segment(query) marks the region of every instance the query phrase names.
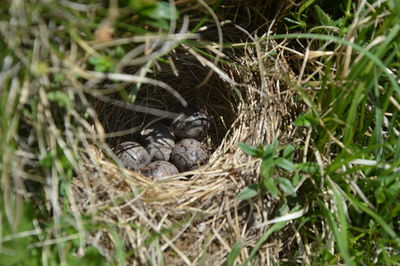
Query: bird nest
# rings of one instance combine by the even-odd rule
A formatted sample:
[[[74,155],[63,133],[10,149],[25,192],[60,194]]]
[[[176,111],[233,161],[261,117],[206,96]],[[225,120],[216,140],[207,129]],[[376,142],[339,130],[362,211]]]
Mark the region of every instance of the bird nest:
[[[256,197],[249,201],[238,201],[237,194],[246,186],[258,182],[260,160],[247,155],[238,148],[239,141],[253,146],[269,143],[276,138],[283,144],[293,142],[294,132],[292,124],[297,108],[293,92],[286,85],[292,74],[280,50],[270,41],[258,42],[259,48],[246,47],[226,57],[229,64],[221,63],[213,69],[188,49],[171,53],[168,63],[154,65],[151,70],[152,78],[170,85],[188,104],[206,109],[211,118],[211,128],[204,142],[211,154],[207,164],[196,170],[179,174],[159,182],[143,176],[139,173],[122,168],[108,147],[113,147],[119,142],[132,139],[144,125],[158,116],[137,111],[134,106],[146,107],[171,113],[177,112],[182,102],[169,92],[156,86],[135,84],[123,87],[127,93],[137,89],[135,104],[114,104],[124,102],[119,92],[108,97],[108,101],[101,97],[93,100],[100,121],[104,129],[107,144],[100,148],[96,145],[91,145],[84,151],[85,169],[73,181],[73,196],[76,206],[71,206],[80,213],[93,215],[104,226],[89,236],[89,243],[97,247],[105,257],[113,257],[117,246],[128,250],[129,262],[133,265],[147,264],[150,258],[157,265],[164,261],[167,265],[194,264],[204,262],[208,265],[219,265],[225,261],[234,244],[240,240],[245,243],[237,261],[242,262],[248,257],[249,249],[269,227],[260,225],[272,217],[276,207],[274,200],[265,196]],[[281,243],[277,240],[260,247],[260,254],[269,254],[270,261],[276,259]],[[277,53],[274,57],[264,55],[273,50]],[[113,87],[106,82],[102,84],[106,89]],[[134,74],[137,69],[127,69]]]

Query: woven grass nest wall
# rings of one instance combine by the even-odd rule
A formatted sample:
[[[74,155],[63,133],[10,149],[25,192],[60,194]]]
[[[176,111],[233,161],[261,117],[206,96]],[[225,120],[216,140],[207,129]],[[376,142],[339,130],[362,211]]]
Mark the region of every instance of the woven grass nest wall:
[[[204,262],[208,265],[221,265],[234,244],[241,239],[246,243],[239,259],[243,262],[249,255],[248,245],[252,247],[266,229],[256,227],[271,218],[275,204],[272,199],[260,198],[250,201],[239,201],[236,197],[238,192],[246,186],[257,182],[260,161],[244,154],[238,147],[239,142],[254,145],[270,143],[275,137],[282,143],[293,141],[294,130],[291,125],[297,109],[292,90],[288,89],[283,81],[290,78],[291,72],[281,52],[272,41],[263,41],[259,43],[262,55],[275,50],[278,55],[273,57],[264,56],[262,60],[257,56],[255,47],[244,47],[226,57],[233,63],[218,65],[223,74],[212,71],[184,49],[171,53],[175,68],[168,64],[157,65],[151,77],[169,84],[191,105],[199,106],[207,110],[211,118],[211,129],[204,142],[210,152],[209,162],[197,170],[180,174],[168,180],[156,182],[136,172],[121,168],[112,158],[112,153],[105,153],[94,146],[86,151],[85,174],[74,179],[73,188],[74,208],[82,214],[92,214],[107,226],[90,237],[90,243],[99,249],[104,256],[111,257],[114,253],[116,245],[123,245],[125,249],[131,251],[129,261],[133,265],[148,264],[148,258],[159,258],[157,265],[162,262],[161,251],[167,265],[194,265]],[[104,130],[108,134],[142,126],[154,117],[116,105],[115,100],[120,101],[119,96],[115,94],[110,97],[114,102],[95,99],[94,103]],[[176,98],[162,88],[144,85],[139,90],[135,104],[172,112],[176,112],[180,104]],[[268,259],[272,262],[277,258],[281,243],[277,241],[268,243],[261,248],[261,254],[270,254]],[[136,130],[106,140],[110,147],[121,141],[135,138]],[[158,245],[148,245],[149,241],[156,241]]]

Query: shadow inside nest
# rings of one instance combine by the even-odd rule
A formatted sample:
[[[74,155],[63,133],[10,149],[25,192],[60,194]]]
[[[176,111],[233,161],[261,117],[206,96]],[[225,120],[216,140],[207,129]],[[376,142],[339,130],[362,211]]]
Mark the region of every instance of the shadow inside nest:
[[[227,83],[223,81],[214,73],[197,63],[195,57],[182,52],[183,53],[176,53],[173,59],[173,65],[165,63],[156,64],[153,68],[151,78],[167,83],[187,101],[189,107],[205,109],[210,118],[210,130],[206,138],[206,141],[211,150],[215,150],[220,144],[237,115],[237,106],[240,100],[235,90]],[[106,138],[107,143],[112,147],[117,145],[121,142],[140,139],[140,129],[152,122],[159,121],[169,124],[174,120],[170,118],[163,118],[163,115],[172,113],[178,115],[185,112],[185,108],[179,100],[169,92],[162,88],[146,84],[128,84],[119,91],[107,96],[109,102],[95,99],[94,103],[99,119],[105,130],[106,134],[112,135],[113,133],[135,131],[124,135],[114,134],[118,136]],[[134,102],[130,105],[137,105],[142,107],[155,109],[160,111],[160,116],[156,116],[145,112],[137,112],[112,104],[113,100],[123,101],[121,95],[133,95]],[[128,73],[135,73],[133,69],[127,68]],[[205,80],[207,82],[202,86],[198,86]],[[109,84],[104,84],[105,88],[112,86]]]

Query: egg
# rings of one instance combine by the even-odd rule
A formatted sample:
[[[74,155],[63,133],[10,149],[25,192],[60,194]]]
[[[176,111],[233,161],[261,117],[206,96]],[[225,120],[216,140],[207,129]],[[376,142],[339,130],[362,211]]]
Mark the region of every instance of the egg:
[[[210,121],[209,117],[206,112],[202,109],[188,109],[172,121],[172,128],[174,133],[176,137],[183,138],[187,138],[200,139],[204,137],[208,133],[210,126]]]
[[[179,174],[178,170],[172,163],[164,161],[154,161],[147,166],[142,168],[141,170],[142,174],[148,177],[152,177],[160,181],[164,179],[164,177]]]
[[[116,155],[120,160],[126,169],[135,170],[145,166],[150,163],[150,157],[148,153],[145,148],[140,145],[139,143],[132,141],[129,141],[119,144],[115,150]]]
[[[196,169],[207,162],[208,156],[207,150],[205,148],[200,142],[194,139],[183,139],[176,144],[172,152],[172,156],[171,160],[174,165],[178,168],[180,172],[188,171]]]
[[[142,130],[141,134],[144,139],[146,149],[150,156],[153,161],[161,160],[168,161],[170,158],[173,149],[175,145],[175,140],[174,136],[172,132],[168,126],[162,123],[155,123],[149,127]]]

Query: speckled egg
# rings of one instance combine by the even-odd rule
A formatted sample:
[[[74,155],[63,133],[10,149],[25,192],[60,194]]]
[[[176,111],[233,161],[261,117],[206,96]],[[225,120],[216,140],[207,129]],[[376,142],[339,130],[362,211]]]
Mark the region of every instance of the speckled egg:
[[[173,149],[175,145],[175,140],[174,136],[172,132],[168,126],[162,123],[155,123],[149,127],[142,130],[141,134],[144,140],[145,147],[150,156],[153,161],[161,160],[168,161],[170,158]]]
[[[150,157],[148,153],[145,148],[140,145],[139,143],[131,141],[127,141],[129,142],[124,142],[118,145],[116,149],[115,150],[116,155],[121,161],[125,168],[132,170],[136,170],[140,168],[145,166],[150,163]]]
[[[164,161],[156,161],[151,163],[147,166],[142,168],[141,170],[142,174],[148,177],[152,177],[160,181],[164,179],[164,177],[178,174],[179,172],[177,168],[172,163]]]
[[[207,162],[208,156],[207,150],[205,148],[200,142],[194,139],[183,139],[176,144],[172,152],[172,163],[178,168],[180,172],[188,171],[196,169]]]
[[[174,120],[171,125],[174,133],[176,137],[183,138],[187,138],[200,139],[204,137],[209,130],[210,126],[210,121],[209,117],[206,112],[202,109],[188,109]]]

